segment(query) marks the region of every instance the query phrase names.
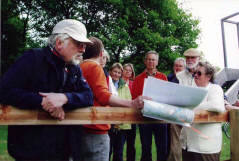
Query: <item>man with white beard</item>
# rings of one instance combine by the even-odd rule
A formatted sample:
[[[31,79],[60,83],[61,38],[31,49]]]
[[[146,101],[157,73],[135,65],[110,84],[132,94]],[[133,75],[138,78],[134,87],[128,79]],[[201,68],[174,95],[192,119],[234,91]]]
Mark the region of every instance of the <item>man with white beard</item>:
[[[190,86],[192,85],[193,79],[193,74],[195,71],[196,65],[197,67],[199,60],[200,62],[200,57],[202,54],[202,52],[194,48],[189,48],[191,49],[187,49],[184,53],[185,58],[186,56],[186,70],[185,70],[181,72],[177,73],[177,75],[176,75],[179,81],[179,84]]]
[[[193,80],[193,75],[200,60],[200,56],[202,55],[202,52],[194,48],[189,48],[191,49],[187,49],[184,53],[185,58],[186,56],[186,69],[176,74],[177,79],[179,80],[179,84],[190,86],[192,86]],[[172,132],[171,131],[171,135],[174,135],[174,139],[173,141],[174,147],[171,147],[171,153],[169,156],[168,161],[181,161],[182,156],[182,152],[180,148],[181,147],[180,138],[179,140],[182,127],[180,126],[173,126],[174,128]]]

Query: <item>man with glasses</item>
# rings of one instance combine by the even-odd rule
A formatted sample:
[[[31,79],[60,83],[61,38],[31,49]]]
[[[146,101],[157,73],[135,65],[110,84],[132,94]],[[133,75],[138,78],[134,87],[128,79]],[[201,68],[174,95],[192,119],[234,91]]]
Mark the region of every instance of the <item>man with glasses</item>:
[[[73,64],[76,55],[84,53],[86,45],[91,42],[87,37],[87,32],[85,27],[80,21],[69,19],[61,21],[55,25],[51,34],[48,39],[48,47],[37,49],[32,49],[25,52],[16,62],[3,76],[0,83],[0,103],[5,104],[12,105],[22,109],[42,109],[47,112],[53,117],[60,120],[64,119],[65,115],[65,110],[72,110],[81,107],[89,106],[93,105],[93,95],[88,85],[82,75],[81,70],[79,67]],[[71,155],[76,160],[80,159],[74,157],[76,153],[79,153],[77,147],[79,143],[81,127],[79,126],[61,126],[57,125],[25,126],[19,125],[21,126],[8,126],[8,150],[11,156],[15,158],[18,161],[67,161]]]
[[[152,134],[154,134],[155,141],[157,152],[157,161],[166,161],[168,156],[168,135],[167,133],[168,129],[168,125],[166,124],[142,124],[140,125],[139,126],[141,143],[142,145],[142,150],[141,161],[152,161]],[[132,98],[134,99],[141,95],[142,95],[144,82],[145,78],[149,76],[155,77],[155,78],[167,81],[167,78],[165,74],[159,72],[156,67],[157,67],[158,63],[158,53],[155,51],[148,51],[145,56],[144,63],[146,67],[145,71],[138,75],[135,79],[133,83]]]

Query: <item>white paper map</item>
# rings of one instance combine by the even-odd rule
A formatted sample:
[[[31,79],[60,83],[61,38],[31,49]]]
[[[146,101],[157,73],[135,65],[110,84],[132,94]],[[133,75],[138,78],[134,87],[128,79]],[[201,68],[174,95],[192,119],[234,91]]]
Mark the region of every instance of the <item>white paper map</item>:
[[[143,116],[151,118],[163,120],[168,122],[177,124],[185,126],[190,126],[190,124],[193,120],[194,118],[194,114],[193,110],[185,108],[182,108],[171,105],[165,104],[147,100],[144,100],[144,107],[142,111],[143,115]]]
[[[157,79],[152,77],[148,77],[144,83],[143,96],[147,96],[153,99],[151,101],[145,100],[144,108],[143,108],[142,112],[144,116],[148,117],[167,121],[175,123],[186,126],[189,126],[189,123],[192,123],[194,116],[193,108],[194,108],[201,103],[207,94],[207,90],[205,88],[191,87],[165,81]]]

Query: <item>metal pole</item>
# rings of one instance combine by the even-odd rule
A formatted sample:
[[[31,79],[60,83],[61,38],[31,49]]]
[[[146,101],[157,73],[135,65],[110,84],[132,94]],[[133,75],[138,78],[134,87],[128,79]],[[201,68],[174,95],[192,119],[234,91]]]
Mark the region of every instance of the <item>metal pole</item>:
[[[230,20],[225,20],[223,21],[229,23],[233,24],[237,24],[238,23]]]
[[[221,24],[222,36],[223,50],[224,56],[224,66],[225,68],[228,67],[227,60],[226,46],[225,39],[224,25],[224,20],[221,20]]]
[[[237,31],[238,43],[238,49],[239,47],[239,23],[237,23]]]
[[[223,21],[230,18],[235,16],[239,14],[239,12],[238,12],[236,13],[235,13],[226,17],[225,17],[220,20],[224,20]]]

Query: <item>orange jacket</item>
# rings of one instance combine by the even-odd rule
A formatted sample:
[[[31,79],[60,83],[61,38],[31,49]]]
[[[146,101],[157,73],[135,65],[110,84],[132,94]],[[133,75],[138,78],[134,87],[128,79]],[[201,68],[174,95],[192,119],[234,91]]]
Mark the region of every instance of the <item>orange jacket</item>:
[[[96,62],[89,60],[87,60],[80,64],[80,65],[83,75],[85,78],[90,87],[93,92],[94,100],[94,106],[104,106],[108,105],[108,104],[111,94],[108,89],[106,78],[103,70],[101,66]],[[88,132],[98,134],[103,134],[107,133],[110,128],[110,125],[106,124],[99,124],[95,125],[84,125],[84,126]]]

